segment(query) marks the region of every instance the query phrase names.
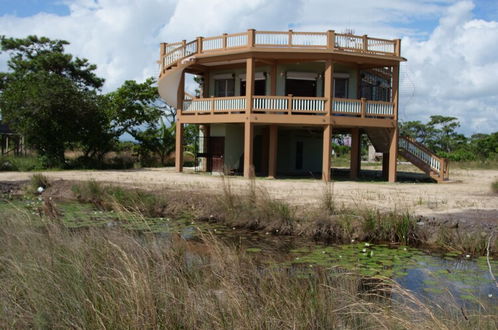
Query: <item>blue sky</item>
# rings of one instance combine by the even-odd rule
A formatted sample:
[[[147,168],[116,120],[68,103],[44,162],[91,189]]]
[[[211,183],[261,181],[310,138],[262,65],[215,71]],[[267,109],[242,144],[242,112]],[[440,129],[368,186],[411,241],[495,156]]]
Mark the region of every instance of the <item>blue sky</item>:
[[[34,15],[40,12],[50,13],[60,15],[69,15],[69,7],[60,0],[0,0],[1,5],[0,10],[0,15],[12,15],[22,17],[26,17]]]
[[[498,4],[497,0],[246,0],[0,0],[0,34],[19,38],[33,34],[70,41],[68,51],[97,65],[97,74],[106,79],[104,92],[112,91],[126,80],[142,81],[158,74],[157,60],[160,42],[174,42],[199,36],[211,36],[244,31],[249,28],[264,30],[285,30],[290,27],[299,31],[325,31],[331,29],[341,32],[350,28],[358,35],[367,34],[376,38],[402,38],[402,55],[409,60],[401,66],[400,99],[400,121],[416,120],[427,121],[431,115],[439,114],[457,116],[461,123],[461,132],[468,135],[478,132],[490,133],[498,130]],[[0,54],[0,71],[6,69],[7,54]]]

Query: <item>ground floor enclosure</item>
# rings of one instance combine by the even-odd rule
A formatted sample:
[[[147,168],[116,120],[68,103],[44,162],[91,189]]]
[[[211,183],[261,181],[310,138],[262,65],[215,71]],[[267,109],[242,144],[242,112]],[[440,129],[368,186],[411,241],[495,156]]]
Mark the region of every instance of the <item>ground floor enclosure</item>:
[[[347,141],[339,141],[350,147],[350,177],[354,179],[358,178],[361,165],[361,155],[362,141],[365,148],[367,143],[372,143],[378,152],[383,153],[383,174],[387,181],[396,181],[397,131],[393,128],[334,127],[333,125],[312,125],[308,126],[298,125],[259,124],[247,123],[217,123],[199,125],[198,145],[195,156],[198,160],[196,164],[198,170],[251,177],[256,176],[280,177],[295,176],[321,178],[326,181],[331,180],[331,168],[334,151],[332,147],[334,135],[340,134],[347,137]],[[183,162],[181,153],[177,153],[177,170],[182,171]],[[179,124],[177,134],[183,134],[183,126]],[[184,140],[181,136],[177,136],[177,143]]]

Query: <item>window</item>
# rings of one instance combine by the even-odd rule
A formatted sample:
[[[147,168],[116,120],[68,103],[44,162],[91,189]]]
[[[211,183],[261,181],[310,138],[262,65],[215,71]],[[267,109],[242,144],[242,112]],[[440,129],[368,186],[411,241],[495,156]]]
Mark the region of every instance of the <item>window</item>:
[[[266,95],[266,80],[262,79],[258,80],[254,80],[254,95]],[[245,80],[241,80],[240,85],[240,96],[245,96],[246,94],[246,82]]]
[[[312,97],[316,97],[317,93],[317,73],[309,72],[286,72],[285,91],[285,95],[293,94],[293,96]]]
[[[215,97],[225,97],[234,96],[235,85],[235,81],[232,77],[232,79],[215,79]]]
[[[339,98],[347,98],[348,96],[348,89],[349,79],[345,78],[334,78],[334,97]]]

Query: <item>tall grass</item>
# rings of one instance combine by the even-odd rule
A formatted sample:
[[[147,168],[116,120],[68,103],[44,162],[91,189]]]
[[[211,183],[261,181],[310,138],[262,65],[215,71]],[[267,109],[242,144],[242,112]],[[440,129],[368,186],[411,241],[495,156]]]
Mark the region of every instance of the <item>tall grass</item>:
[[[17,211],[0,217],[0,261],[0,328],[84,328],[141,329],[147,328],[204,329],[302,329],[332,328],[453,329],[496,328],[497,318],[481,314],[464,316],[457,307],[448,304],[444,308],[426,305],[394,283],[387,281],[368,283],[353,274],[344,274],[325,269],[309,270],[291,270],[274,267],[261,267],[251,258],[219,243],[209,236],[201,243],[190,243],[178,239],[166,240],[150,235],[137,235],[115,228],[92,228],[76,231],[67,229],[46,218],[39,218]]]
[[[482,247],[482,240],[468,239],[463,240],[461,234],[452,229],[444,228],[444,235],[435,241],[431,240],[424,226],[418,226],[416,218],[407,213],[397,211],[387,212],[365,208],[351,209],[337,207],[333,194],[333,189],[331,185],[324,186],[322,200],[314,204],[294,205],[283,200],[272,197],[269,192],[253,183],[248,185],[246,189],[233,189],[230,179],[223,178],[221,194],[208,194],[191,191],[163,189],[159,192],[149,192],[138,189],[126,189],[115,186],[105,186],[94,181],[85,182],[73,186],[73,192],[80,201],[92,203],[101,208],[118,211],[125,210],[138,213],[147,217],[185,218],[215,222],[231,227],[262,231],[276,235],[290,235],[299,236],[329,243],[348,243],[352,241],[366,241],[374,243],[398,243],[413,246],[429,245],[451,251],[470,252],[474,255],[483,255],[486,251]],[[495,255],[498,251],[498,239],[491,245],[491,253]]]
[[[491,183],[491,189],[493,193],[498,194],[498,180],[495,180],[495,181]]]

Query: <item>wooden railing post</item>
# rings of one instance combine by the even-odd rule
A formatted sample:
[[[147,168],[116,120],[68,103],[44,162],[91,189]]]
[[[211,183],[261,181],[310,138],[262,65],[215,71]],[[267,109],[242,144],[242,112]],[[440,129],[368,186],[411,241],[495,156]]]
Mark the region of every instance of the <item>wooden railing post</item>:
[[[397,56],[401,56],[401,39],[396,39],[395,42],[395,55]]]
[[[288,46],[291,47],[292,45],[292,38],[293,30],[290,29],[288,32]]]
[[[223,48],[226,49],[227,47],[227,33],[223,33]]]
[[[327,49],[334,49],[335,47],[335,31],[333,30],[328,30],[327,33]]]
[[[361,118],[365,118],[366,116],[366,98],[361,98]]]
[[[366,52],[368,51],[368,37],[367,35],[363,35],[362,37],[363,41],[363,51]]]
[[[197,37],[197,53],[201,54],[203,50],[203,37]]]
[[[255,29],[248,29],[247,33],[248,47],[253,48],[255,44]]]
[[[163,74],[164,70],[164,57],[166,53],[167,45],[167,43],[161,43],[160,46],[160,57],[159,61],[160,67],[160,74]]]
[[[215,104],[215,100],[213,96],[211,98],[210,107],[211,115],[214,115]]]
[[[326,114],[330,116],[332,114],[333,108],[333,98],[334,82],[333,78],[334,64],[331,60],[326,60],[325,66],[324,79],[323,83],[324,85],[324,97],[326,98],[325,105],[325,110]]]
[[[287,96],[288,102],[287,107],[287,111],[289,115],[292,113],[292,100],[293,96],[292,94],[288,94],[288,98]]]

